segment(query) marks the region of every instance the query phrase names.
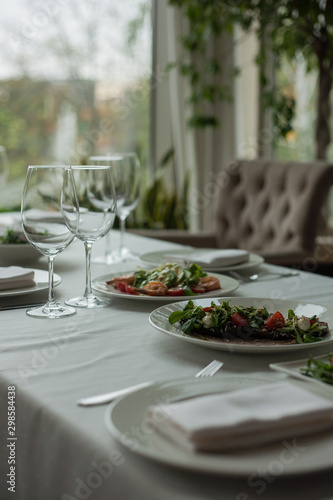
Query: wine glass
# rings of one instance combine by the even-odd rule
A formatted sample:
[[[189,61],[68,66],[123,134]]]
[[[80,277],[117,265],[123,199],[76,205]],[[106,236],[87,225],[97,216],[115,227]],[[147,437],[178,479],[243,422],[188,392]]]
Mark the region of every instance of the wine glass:
[[[79,210],[72,169],[68,166],[55,166],[40,165],[28,167],[23,193],[21,208],[21,217],[23,230],[27,239],[31,245],[48,258],[49,275],[48,299],[46,305],[36,308],[27,309],[27,315],[38,318],[58,318],[70,316],[77,312],[74,308],[62,305],[54,300],[53,280],[54,260],[56,255],[66,249],[73,240],[77,231]]]
[[[94,164],[98,163],[107,165],[111,164],[111,170],[114,181],[117,200],[117,215],[120,221],[120,244],[118,250],[111,252],[111,239],[110,232],[107,236],[105,251],[105,255],[94,258],[94,262],[110,264],[127,261],[137,260],[137,256],[124,246],[124,241],[126,220],[131,211],[138,205],[140,193],[141,181],[140,163],[136,153],[110,153],[105,156],[95,156],[90,158],[90,162]]]
[[[91,252],[93,243],[97,240],[105,236],[112,227],[116,213],[116,198],[113,181],[111,175],[110,166],[100,165],[81,165],[77,166],[72,166],[73,173],[79,201],[79,222],[76,237],[82,241],[85,247],[86,259],[86,286],[83,296],[76,297],[66,301],[66,304],[76,307],[90,308],[103,307],[109,305],[110,301],[107,299],[97,297],[92,293],[91,284]]]
[[[139,201],[141,186],[141,178],[140,163],[138,157],[135,153],[124,153],[125,161],[125,167],[123,171],[124,180],[126,183],[126,188],[123,203],[121,203],[117,210],[117,215],[120,221],[120,243],[118,252],[116,254],[119,258],[120,261],[128,261],[137,260],[138,256],[129,249],[124,244],[126,221],[128,216],[137,206]]]

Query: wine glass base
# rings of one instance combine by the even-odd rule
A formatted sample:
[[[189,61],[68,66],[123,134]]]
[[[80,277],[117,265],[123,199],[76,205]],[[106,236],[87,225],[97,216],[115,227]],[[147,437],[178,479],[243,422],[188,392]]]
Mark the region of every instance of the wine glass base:
[[[117,259],[118,262],[123,262],[138,261],[139,259],[139,255],[134,253],[129,249],[125,247],[124,247],[119,251],[113,252],[114,259]]]
[[[111,302],[109,299],[97,297],[98,296],[90,296],[89,298],[82,296],[80,297],[76,297],[65,301],[66,304],[73,307],[80,308],[96,308],[109,306]]]
[[[115,255],[115,252],[105,255],[102,255],[95,257],[91,259],[91,262],[98,264],[105,264],[110,265],[121,262],[121,259],[116,256],[118,255]]]
[[[31,317],[45,319],[57,319],[71,316],[76,314],[77,311],[72,307],[63,306],[59,303],[57,303],[51,306],[47,304],[39,307],[27,309],[26,314]]]

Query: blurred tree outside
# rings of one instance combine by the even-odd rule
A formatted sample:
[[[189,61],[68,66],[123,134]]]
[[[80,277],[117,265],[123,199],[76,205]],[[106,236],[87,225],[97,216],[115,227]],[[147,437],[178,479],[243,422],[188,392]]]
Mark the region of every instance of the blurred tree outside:
[[[9,160],[10,170],[9,182],[6,191],[11,192],[10,185],[17,183],[16,199],[11,194],[6,203],[8,209],[14,208],[20,203],[21,187],[28,164],[67,163],[85,163],[90,155],[117,151],[134,151],[138,153],[143,169],[147,167],[149,156],[149,121],[151,62],[151,28],[149,15],[142,15],[143,6],[147,13],[151,7],[151,1],[131,0],[126,3],[126,7],[113,0],[92,0],[46,3],[14,0],[2,9],[10,13],[1,17],[0,45],[0,144],[5,146]],[[131,39],[136,28],[137,19],[141,28],[136,34],[136,43]]]

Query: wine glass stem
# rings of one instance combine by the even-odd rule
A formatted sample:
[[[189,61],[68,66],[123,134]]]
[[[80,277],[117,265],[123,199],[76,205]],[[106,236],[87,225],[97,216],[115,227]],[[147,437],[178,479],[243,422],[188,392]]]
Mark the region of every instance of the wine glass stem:
[[[85,241],[84,244],[85,248],[86,260],[86,286],[85,288],[84,297],[88,299],[89,297],[93,296],[91,286],[91,257],[92,243],[90,242]]]
[[[120,220],[120,243],[119,250],[120,254],[121,254],[124,248],[124,240],[126,221],[126,217],[121,217]]]
[[[48,290],[48,301],[47,306],[52,306],[56,305],[54,299],[54,256],[48,256],[49,279]]]
[[[111,253],[111,230],[106,234],[105,241],[105,257],[107,260],[107,258]]]

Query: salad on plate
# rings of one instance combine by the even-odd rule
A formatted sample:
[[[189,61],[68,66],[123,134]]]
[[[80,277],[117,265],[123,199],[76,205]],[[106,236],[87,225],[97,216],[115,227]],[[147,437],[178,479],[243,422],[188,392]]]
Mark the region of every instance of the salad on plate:
[[[279,311],[269,312],[265,306],[257,308],[252,306],[248,307],[237,305],[230,305],[228,301],[217,304],[213,302],[208,307],[196,306],[191,299],[182,310],[173,311],[169,316],[168,320],[172,325],[179,322],[183,333],[209,339],[225,341],[258,342],[267,341],[276,343],[299,344],[318,342],[324,339],[329,333],[328,324],[319,320],[316,315],[309,317],[296,315],[291,308],[285,318]]]
[[[176,263],[167,263],[153,269],[147,270],[139,268],[138,270],[130,274],[113,277],[105,282],[107,287],[112,290],[116,289],[122,293],[134,295],[163,296],[193,296],[220,289],[221,287],[219,279],[217,277],[209,275],[203,272],[201,266],[194,263],[186,267]]]

